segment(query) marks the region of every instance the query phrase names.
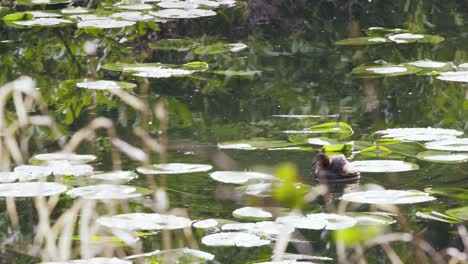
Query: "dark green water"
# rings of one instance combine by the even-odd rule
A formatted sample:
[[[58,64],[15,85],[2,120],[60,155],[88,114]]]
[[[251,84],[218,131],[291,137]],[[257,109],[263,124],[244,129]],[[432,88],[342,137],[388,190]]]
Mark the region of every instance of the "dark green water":
[[[370,79],[351,78],[350,74],[354,67],[380,60],[395,64],[421,60],[452,62],[456,65],[467,62],[468,42],[468,1],[462,1],[276,1],[254,1],[217,9],[218,15],[204,18],[182,19],[160,23],[140,22],[130,29],[89,30],[79,29],[73,24],[63,27],[14,28],[0,21],[0,42],[0,58],[0,83],[4,84],[25,75],[34,79],[52,116],[65,136],[70,136],[96,117],[107,117],[115,123],[118,136],[134,146],[142,147],[142,143],[132,132],[134,128],[143,127],[155,138],[165,138],[157,132],[166,128],[152,113],[142,114],[124,103],[118,97],[99,91],[63,87],[59,84],[64,80],[90,78],[128,81],[139,85],[129,93],[148,102],[149,113],[161,101],[166,102],[168,114],[168,150],[166,158],[151,152],[151,163],[176,162],[211,164],[218,170],[257,170],[273,172],[275,167],[286,162],[295,164],[304,182],[316,186],[312,163],[317,151],[218,150],[217,143],[259,137],[288,140],[283,130],[301,129],[325,122],[338,121],[335,117],[302,120],[271,117],[280,114],[315,115],[339,115],[340,121],[350,124],[355,133],[344,141],[375,141],[377,130],[401,127],[436,127],[467,131],[467,84],[441,81],[432,76],[412,75]],[[232,194],[234,186],[217,183],[204,173],[169,176],[166,181],[171,208],[186,208],[190,219],[224,218],[233,219],[232,210],[248,205],[260,206],[269,202],[242,198],[236,199]],[[400,159],[418,164],[420,170],[395,173],[363,173],[359,182],[347,187],[352,189],[368,183],[377,184],[387,189],[420,190],[430,187],[452,187],[468,189],[467,163],[448,164],[423,161],[407,154]],[[30,199],[18,199],[17,204],[21,227],[12,227],[3,199],[0,205],[0,263],[38,263],[43,245],[35,249],[31,246],[36,229],[37,215]],[[413,231],[439,251],[452,246],[464,251],[455,225],[416,217],[414,213],[423,208],[443,212],[448,209],[467,205],[467,200],[439,196],[436,201],[399,207]],[[260,75],[249,77],[228,77],[216,73],[177,78],[146,79],[104,70],[101,65],[114,62],[183,64],[192,61],[205,61],[212,70],[262,71]],[[434,44],[426,43],[390,44],[367,46],[339,46],[334,43],[345,38],[363,36],[362,30],[374,26],[409,29],[413,32],[443,36],[445,41]],[[152,50],[147,46],[156,39],[188,38],[208,45],[221,41],[228,43],[242,42],[249,48],[237,53],[222,53],[214,55],[198,55],[190,51],[181,52]],[[214,263],[252,263],[269,260],[272,251],[270,247],[253,248],[209,247],[200,244],[201,232],[194,231],[195,243],[200,249],[217,255]],[[302,234],[310,243],[290,243],[287,252],[307,254],[337,258],[330,231],[309,231]],[[112,170],[111,146],[105,132],[100,130],[93,139],[80,145],[78,153],[97,155],[97,160],[90,163],[98,170]],[[38,127],[27,131],[28,135],[37,139],[29,145],[29,155],[61,150],[49,129]],[[2,1],[1,15],[25,10],[60,9],[66,5],[26,6]],[[390,244],[405,264],[417,260],[411,243]],[[380,247],[373,247],[364,252],[369,263],[392,263]],[[154,235],[142,240],[146,252],[162,248],[161,235]],[[52,222],[74,202],[62,196],[58,206],[50,217]],[[179,230],[173,233],[172,247],[193,246]],[[99,10],[114,1],[77,1],[74,6],[86,6]],[[150,212],[150,206],[131,203],[125,212]],[[91,40],[99,44],[96,54],[85,54],[84,45]],[[124,158],[121,169],[135,170],[141,163]],[[310,210],[327,211],[323,200],[305,207]],[[8,104],[8,122],[17,118],[13,104]],[[128,184],[149,187],[145,176]],[[402,232],[403,227],[399,224],[393,224],[388,231]],[[132,250],[122,246],[123,251],[114,255],[119,257]],[[354,160],[372,159],[356,153]],[[348,210],[366,211],[368,207],[360,206]],[[108,252],[96,252],[96,256],[109,256]],[[81,258],[78,249],[72,258]],[[339,198],[343,185],[336,190]],[[158,184],[162,184],[158,176],[154,176]],[[75,241],[74,248],[79,248],[79,242]],[[2,169],[8,172],[12,167]]]

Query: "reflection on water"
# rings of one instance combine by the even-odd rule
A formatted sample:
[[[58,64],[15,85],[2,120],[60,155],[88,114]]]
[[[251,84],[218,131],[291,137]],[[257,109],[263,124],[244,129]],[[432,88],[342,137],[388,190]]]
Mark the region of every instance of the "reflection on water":
[[[466,77],[461,65],[458,73],[437,74],[435,66],[451,71],[467,61],[465,22],[468,12],[467,6],[459,1],[434,2],[417,0],[394,3],[378,1],[353,2],[327,1],[257,1],[235,2],[225,0],[134,4],[111,1],[96,2],[42,1],[1,2],[0,17],[8,16],[0,24],[0,176],[0,232],[0,263],[33,263],[99,257],[114,258],[115,263],[194,263],[207,261],[214,263],[255,263],[273,259],[322,261],[316,257],[330,257],[337,262],[386,261],[394,263],[467,260],[462,253],[468,247],[458,238],[466,235],[466,229],[458,223],[466,220],[466,150],[462,133],[466,131]],[[329,220],[332,213],[385,211],[399,223],[379,228],[356,226],[341,232],[317,228],[298,228],[292,233],[280,232],[274,236],[244,231],[230,246],[214,247],[217,242],[203,243],[203,237],[223,231],[221,225],[237,221],[254,223],[252,219],[235,219],[231,212],[246,206],[268,208],[274,218],[287,215],[321,213]],[[314,180],[313,158],[324,145],[355,160],[395,159],[414,164],[413,171],[400,172],[390,165],[390,172],[361,173],[361,180],[349,183],[329,183],[325,189]],[[436,201],[403,206],[347,203],[340,200],[344,193],[382,188],[396,190],[423,190],[428,187],[455,187],[462,190],[457,196],[435,193]],[[440,146],[441,142],[424,144],[420,137],[435,136],[426,134],[406,135],[417,139],[412,143],[384,140],[374,133],[380,129],[430,127],[452,129],[460,139],[449,139],[442,152],[428,152],[427,146]],[[437,41],[409,41],[414,35],[383,36],[386,42],[378,45],[342,46],[336,41],[366,36],[363,29],[376,26],[390,29],[401,28]],[[281,183],[265,177],[218,182],[208,175],[216,171],[245,171],[254,171],[279,176]],[[76,161],[71,158],[39,162],[35,154],[61,152],[97,155],[97,160]],[[144,227],[134,229],[111,218],[105,226],[98,218],[132,213],[149,213],[128,221],[134,224],[142,221]],[[205,229],[190,227],[191,221],[215,218],[219,225]],[[332,127],[318,133],[316,127],[339,122],[351,128],[340,134]],[[203,170],[177,171],[182,164],[209,165]],[[278,164],[293,163],[294,173],[277,171]],[[252,247],[256,239],[268,246]],[[361,75],[372,78],[354,78],[359,69]],[[122,9],[141,13],[121,14]],[[174,227],[183,218],[188,224]],[[283,131],[302,131],[298,136]],[[51,12],[17,13],[31,10]],[[65,3],[88,9],[70,8]],[[36,181],[56,184],[31,184]],[[433,217],[420,218],[417,213]],[[118,20],[101,19],[108,16]]]

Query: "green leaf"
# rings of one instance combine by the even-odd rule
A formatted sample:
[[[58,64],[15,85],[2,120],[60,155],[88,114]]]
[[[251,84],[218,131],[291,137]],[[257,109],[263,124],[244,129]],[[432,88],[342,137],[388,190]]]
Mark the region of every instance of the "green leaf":
[[[333,231],[333,237],[336,243],[342,242],[348,247],[364,242],[364,241],[372,238],[382,234],[385,232],[385,225],[356,225],[349,228],[338,230]]]
[[[465,221],[468,221],[468,206],[464,206],[466,207],[461,207],[448,210],[445,212],[447,215],[461,219]]]
[[[414,74],[422,70],[421,69],[410,65],[405,65],[401,64],[399,65],[388,64],[384,65],[378,65],[372,66],[362,65],[357,67],[352,70],[351,75],[356,78],[372,78],[387,77],[400,76]]]
[[[345,39],[335,42],[335,44],[340,45],[350,45],[354,46],[369,45],[377,45],[379,44],[393,42],[387,38],[381,37],[360,37],[358,38],[351,38]]]
[[[286,163],[279,166],[276,171],[276,176],[283,181],[273,182],[273,190],[272,194],[274,199],[279,202],[286,205],[290,208],[300,208],[304,206],[305,202],[305,195],[307,194],[308,190],[305,185],[300,184],[299,180],[296,166],[290,163]]]
[[[9,14],[3,17],[3,20],[6,21],[15,21],[26,20],[30,20],[34,18],[33,14],[26,12],[19,12],[17,13]]]
[[[200,43],[191,40],[185,39],[162,39],[153,42],[149,44],[149,47],[154,50],[165,50],[165,51],[169,50],[180,51],[188,51],[193,49],[200,45]]]
[[[276,140],[265,138],[253,138],[253,139],[233,141],[230,141],[218,143],[218,147],[221,149],[237,149],[252,150],[263,149],[278,148],[295,146],[300,145],[296,143],[292,143],[280,140]]]
[[[416,213],[416,216],[423,218],[428,219],[439,221],[452,224],[458,224],[463,222],[461,219],[445,214],[429,209],[422,209]]]
[[[361,150],[361,152],[360,153],[367,156],[376,157],[383,157],[387,156],[393,152],[387,148],[383,146],[372,146]]]
[[[416,155],[416,158],[426,161],[444,163],[462,163],[468,161],[468,153],[454,153],[446,151],[438,151],[428,150],[430,151],[425,151],[421,152]]]
[[[424,191],[430,194],[434,194],[439,195],[446,196],[458,199],[468,200],[468,190],[460,188],[440,187],[437,187],[433,188],[425,188]]]

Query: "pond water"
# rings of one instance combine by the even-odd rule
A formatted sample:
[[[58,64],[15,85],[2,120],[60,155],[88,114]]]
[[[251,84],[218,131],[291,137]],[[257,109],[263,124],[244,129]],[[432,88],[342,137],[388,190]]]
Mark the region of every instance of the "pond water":
[[[423,0],[397,1],[268,1],[190,0],[127,1],[20,0],[0,2],[0,134],[0,263],[35,263],[72,260],[80,263],[256,263],[284,260],[276,263],[412,263],[461,263],[467,261],[468,181],[467,169],[468,51],[468,5],[462,1],[449,0],[439,3]],[[331,155],[343,154],[361,172],[358,181],[320,184],[316,181],[313,162],[321,150]],[[87,156],[65,154],[37,155],[58,152],[75,153]]]

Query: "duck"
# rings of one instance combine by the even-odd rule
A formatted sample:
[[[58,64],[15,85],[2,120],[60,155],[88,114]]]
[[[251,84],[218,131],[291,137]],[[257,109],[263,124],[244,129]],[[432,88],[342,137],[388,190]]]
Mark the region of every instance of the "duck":
[[[360,178],[360,172],[351,166],[348,161],[344,155],[334,155],[330,156],[325,153],[319,153],[316,157],[314,162],[315,168],[315,176],[318,181],[333,182],[352,181]]]

